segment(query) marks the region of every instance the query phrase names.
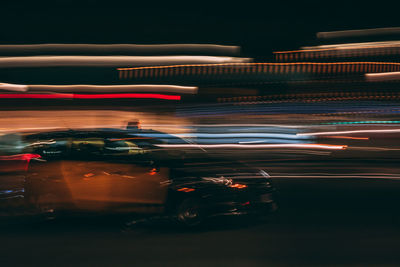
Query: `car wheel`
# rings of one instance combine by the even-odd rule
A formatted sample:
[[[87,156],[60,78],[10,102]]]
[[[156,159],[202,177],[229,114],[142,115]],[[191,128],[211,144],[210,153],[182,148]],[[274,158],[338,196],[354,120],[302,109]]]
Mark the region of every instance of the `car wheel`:
[[[202,204],[200,200],[196,199],[186,199],[179,204],[177,208],[177,212],[176,217],[179,223],[185,226],[190,227],[194,227],[199,226],[203,223],[204,219],[204,209]]]

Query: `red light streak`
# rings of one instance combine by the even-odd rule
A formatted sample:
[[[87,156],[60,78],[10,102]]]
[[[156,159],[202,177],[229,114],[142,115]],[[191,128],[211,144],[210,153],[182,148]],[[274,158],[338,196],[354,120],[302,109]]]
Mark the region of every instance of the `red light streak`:
[[[185,193],[191,192],[196,190],[192,188],[188,188],[184,187],[185,188],[181,188],[176,191],[187,192]]]
[[[37,154],[18,154],[16,155],[4,156],[0,156],[0,160],[27,160],[28,162],[32,159],[39,158],[41,158],[41,156]]]
[[[5,156],[0,156],[0,162],[1,160],[10,161],[20,161],[24,162],[25,161],[23,168],[26,172],[28,170],[28,166],[30,161],[33,159],[37,159],[41,158],[41,156],[37,154],[33,154],[27,153],[29,154],[21,154]]]

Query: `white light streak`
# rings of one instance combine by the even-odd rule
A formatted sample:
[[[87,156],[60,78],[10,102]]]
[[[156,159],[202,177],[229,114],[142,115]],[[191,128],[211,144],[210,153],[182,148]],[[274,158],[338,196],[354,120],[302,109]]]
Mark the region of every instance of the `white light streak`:
[[[311,136],[326,135],[347,134],[362,133],[399,133],[400,131],[400,129],[385,129],[381,130],[371,129],[367,129],[363,130],[358,130],[340,131],[320,132],[302,133],[298,133],[295,135],[303,136],[307,136],[307,135]]]
[[[317,144],[265,144],[255,145],[233,144],[215,144],[207,145],[195,144],[197,145],[191,144],[159,144],[158,147],[169,148],[228,148],[249,149],[272,148],[300,148],[317,149],[340,150],[346,149],[348,147],[345,145],[339,145]]]

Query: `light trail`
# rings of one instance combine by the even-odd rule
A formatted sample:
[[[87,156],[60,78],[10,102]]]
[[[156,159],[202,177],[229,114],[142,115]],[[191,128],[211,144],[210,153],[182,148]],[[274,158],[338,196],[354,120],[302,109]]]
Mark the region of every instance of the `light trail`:
[[[326,135],[333,135],[344,134],[363,133],[399,133],[400,131],[400,129],[389,129],[377,130],[367,129],[365,130],[358,130],[342,131],[338,131],[320,132],[302,133],[298,133],[295,135],[303,136],[307,136],[307,135],[311,136]]]
[[[271,175],[271,179],[278,178],[292,178],[313,179],[382,179],[399,180],[400,176],[393,176],[387,175],[383,176],[363,175]]]
[[[264,144],[256,145],[234,144],[212,144],[208,145],[194,144],[159,144],[158,147],[167,148],[236,148],[240,149],[243,148],[247,149],[252,148],[250,149],[271,148],[300,148],[317,149],[340,150],[346,149],[348,147],[345,145],[339,145],[317,144]]]
[[[177,95],[152,94],[148,93],[130,93],[108,94],[61,94],[63,93],[47,94],[32,93],[20,94],[16,93],[14,94],[0,94],[0,98],[7,99],[119,99],[123,98],[132,99],[136,98],[137,99],[152,99],[175,100],[181,100],[181,96]]]
[[[221,134],[201,133],[186,133],[184,134],[174,134],[175,136],[183,138],[227,138],[231,137],[242,138],[269,138],[290,139],[311,139],[311,137],[305,136],[299,136],[295,134],[285,134],[263,133],[225,133]],[[151,134],[148,135],[151,136]]]
[[[0,57],[0,68],[40,67],[110,67],[133,66],[155,66],[172,65],[201,64],[245,63],[252,62],[250,58],[231,57],[219,56],[23,56],[19,57]]]

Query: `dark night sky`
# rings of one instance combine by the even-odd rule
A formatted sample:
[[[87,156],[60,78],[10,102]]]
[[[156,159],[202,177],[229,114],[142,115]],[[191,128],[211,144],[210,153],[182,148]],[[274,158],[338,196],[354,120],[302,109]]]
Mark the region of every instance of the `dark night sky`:
[[[71,1],[13,1],[2,3],[2,11],[0,33],[0,43],[6,44],[29,43],[183,43],[205,43],[236,44],[242,46],[244,55],[268,60],[273,50],[295,49],[303,45],[316,44],[315,33],[319,31],[327,31],[365,28],[398,26],[399,17],[397,8],[393,6],[362,3],[345,4],[338,2],[327,1],[309,4],[298,1],[293,3],[279,1],[278,3],[243,1],[239,3],[188,1],[184,4],[171,3],[165,1],[161,4],[149,1],[145,3],[134,1],[97,1],[93,0]]]

